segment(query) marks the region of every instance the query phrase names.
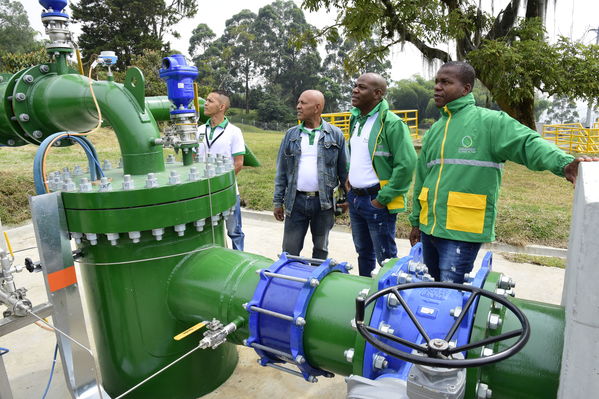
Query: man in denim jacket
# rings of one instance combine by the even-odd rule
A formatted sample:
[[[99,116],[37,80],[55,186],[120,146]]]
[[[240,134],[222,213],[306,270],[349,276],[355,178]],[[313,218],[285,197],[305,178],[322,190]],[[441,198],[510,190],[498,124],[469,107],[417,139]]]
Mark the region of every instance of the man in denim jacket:
[[[297,105],[297,116],[302,123],[288,130],[283,139],[278,153],[274,197],[274,215],[277,221],[285,221],[282,250],[292,255],[299,255],[303,247],[304,239],[309,226],[313,241],[312,258],[326,259],[328,254],[328,234],[334,223],[333,189],[339,185],[343,190],[347,175],[347,162],[344,136],[340,129],[322,120],[321,115],[325,100],[321,92],[314,90],[307,90],[299,97]]]

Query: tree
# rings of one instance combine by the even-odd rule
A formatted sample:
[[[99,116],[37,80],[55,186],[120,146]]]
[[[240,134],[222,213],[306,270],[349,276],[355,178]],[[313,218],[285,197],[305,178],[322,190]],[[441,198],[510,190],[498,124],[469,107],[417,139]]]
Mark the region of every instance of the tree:
[[[25,68],[40,64],[48,61],[48,56],[46,51],[42,48],[39,49],[28,53],[15,53],[4,50],[0,50],[0,73],[9,73],[13,74]]]
[[[207,24],[201,23],[192,31],[192,37],[191,35],[188,51],[191,57],[194,58],[200,54],[204,53],[216,37],[215,33],[213,32]]]
[[[194,60],[200,72],[200,85],[211,89],[221,89],[232,92],[244,91],[244,107],[249,113],[250,83],[258,74],[257,61],[258,57],[255,50],[255,40],[254,27],[256,14],[246,8],[226,21],[223,35],[209,44]],[[190,51],[193,46],[190,40]]]
[[[359,71],[355,69],[355,65],[349,62],[349,55],[353,49],[358,47],[365,48],[370,48],[376,45],[376,38],[370,38],[360,43],[358,43],[350,39],[344,41],[340,36],[326,44],[326,56],[323,62],[323,69],[322,73],[323,77],[316,87],[324,93],[327,100],[325,107],[325,112],[336,112],[350,107],[350,98],[353,85],[359,74]],[[388,72],[391,67],[391,63],[387,59],[388,52],[381,58],[373,58],[363,61],[362,68],[363,72],[373,72],[378,73],[387,78],[390,78]]]
[[[37,32],[31,28],[26,12],[22,4],[18,1],[4,0],[0,0],[0,36],[3,40],[0,40],[0,52],[15,53],[25,53],[37,50],[42,47],[42,43],[36,40]]]
[[[172,27],[181,20],[195,15],[197,11],[197,0],[191,0],[155,0],[81,0],[77,3],[71,5],[73,19],[81,24],[82,33],[79,38],[79,44],[87,62],[92,55],[104,50],[115,50],[119,56],[119,67],[130,66],[133,55],[141,55],[145,50],[166,51],[170,50],[170,44],[164,42],[165,35],[169,33],[176,37],[180,36]]]
[[[280,100],[292,107],[303,90],[315,88],[319,81],[318,75],[321,69],[321,59],[316,47],[313,43],[305,43],[302,47],[295,44],[294,39],[303,35],[307,32],[315,32],[314,27],[307,23],[302,10],[296,6],[294,2],[278,0],[260,9],[255,24],[256,45],[255,50],[259,61],[258,66],[263,77],[268,81],[281,87]]]
[[[455,52],[459,60],[468,60],[475,67],[478,77],[491,92],[495,101],[508,113],[525,124],[534,128],[534,88],[550,94],[575,94],[568,97],[592,98],[599,96],[599,85],[589,84],[590,73],[599,69],[597,46],[585,46],[570,42],[562,38],[557,45],[550,46],[544,38],[543,20],[547,4],[547,0],[512,0],[496,15],[491,15],[470,0],[304,0],[303,6],[312,11],[324,8],[336,7],[339,11],[336,23],[320,33],[328,37],[335,36],[340,31],[347,37],[356,40],[372,37],[373,33],[379,34],[385,41],[368,52],[375,54],[398,43],[410,42],[429,60],[451,61],[450,53],[442,49],[449,42],[455,43]],[[518,16],[521,4],[525,5],[525,14],[523,19]],[[580,81],[581,85],[576,86],[570,75],[576,75],[575,81]],[[587,82],[582,82],[581,75],[586,72]],[[580,58],[584,53],[588,58]],[[358,49],[354,53],[354,60]]]
[[[549,124],[552,123],[570,123],[579,122],[580,120],[576,104],[574,101],[565,97],[556,97],[550,104],[547,111],[546,119],[545,123]]]

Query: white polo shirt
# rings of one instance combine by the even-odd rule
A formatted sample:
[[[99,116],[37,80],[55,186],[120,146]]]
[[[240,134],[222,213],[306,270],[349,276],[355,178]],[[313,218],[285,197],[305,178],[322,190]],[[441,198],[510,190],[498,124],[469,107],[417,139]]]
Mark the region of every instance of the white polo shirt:
[[[241,130],[236,126],[231,123],[226,119],[211,132],[210,120],[205,124],[198,127],[197,137],[199,139],[202,134],[204,135],[203,143],[200,144],[197,150],[201,157],[204,157],[208,154],[214,155],[219,154],[232,157],[245,154],[245,142]]]
[[[309,135],[302,130],[300,135],[301,139],[301,155],[299,161],[298,169],[297,190],[300,191],[314,192],[319,190],[318,185],[317,150],[317,144],[321,134],[321,130],[316,130],[313,142],[313,144],[309,144]],[[303,128],[309,131],[313,131],[314,129]]]
[[[376,134],[379,132],[372,132],[372,128],[378,116],[378,111],[366,120],[359,136],[358,134],[360,125],[359,122],[356,123],[350,140],[350,145],[351,151],[350,158],[349,181],[352,187],[359,188],[367,188],[378,184],[379,180],[373,168],[371,154],[368,147],[368,142],[371,134]]]

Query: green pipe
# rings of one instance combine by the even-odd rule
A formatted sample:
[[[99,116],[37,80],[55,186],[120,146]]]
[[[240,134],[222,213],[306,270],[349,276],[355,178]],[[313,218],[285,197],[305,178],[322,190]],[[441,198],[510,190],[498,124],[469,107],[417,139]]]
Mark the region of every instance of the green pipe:
[[[137,175],[164,171],[164,164],[162,147],[153,144],[153,140],[160,137],[158,126],[150,113],[140,107],[131,93],[122,85],[113,82],[101,81],[91,83],[103,117],[109,121],[115,132],[118,139],[122,155],[125,174]],[[50,131],[88,131],[96,126],[98,116],[89,87],[89,79],[83,76],[74,74],[53,75],[40,80],[33,88],[29,96],[32,100],[30,109],[31,117]]]
[[[565,324],[564,310],[562,306],[515,298],[509,300],[524,312],[530,324],[531,334],[527,344],[519,353],[503,361],[484,367],[467,369],[467,377],[466,398],[476,398],[476,384],[480,382],[487,384],[492,391],[493,399],[524,399],[555,398],[557,394],[563,346],[563,336]],[[504,308],[496,309],[488,298],[481,298],[477,310],[471,336],[471,342],[519,329],[520,325],[515,316]],[[503,321],[501,327],[491,331],[487,325],[487,319],[490,311],[499,315]],[[500,273],[490,273],[483,288],[490,291],[495,291]],[[496,353],[502,350],[513,343],[515,338],[489,347]],[[468,357],[478,357],[472,350]]]
[[[57,72],[60,76],[61,75],[67,74],[69,69],[67,63],[67,54],[65,53],[60,53],[56,58]]]
[[[177,269],[169,279],[168,288],[168,305],[171,313],[179,320],[189,322],[197,322],[216,318],[226,324],[241,316],[246,322],[237,331],[228,338],[229,342],[241,344],[249,334],[247,322],[248,318],[248,312],[241,306],[252,298],[259,279],[257,270],[266,268],[274,262],[270,259],[254,254],[220,248],[208,248],[189,257]]]
[[[166,121],[170,120],[170,112],[172,105],[170,101],[167,96],[155,96],[151,97],[145,97],[145,102],[146,108],[153,116],[156,121]]]
[[[168,297],[170,311],[176,318],[183,321],[194,322],[215,318],[226,324],[240,317],[247,321],[228,340],[233,343],[240,344],[249,336],[247,322],[249,315],[242,305],[251,300],[259,280],[257,270],[266,268],[274,262],[262,256],[220,248],[209,248],[191,256],[176,270],[169,280]],[[304,332],[304,342],[307,359],[311,364],[326,370],[346,375],[351,374],[352,364],[345,360],[344,351],[354,346],[357,332],[352,328],[350,322],[354,315],[354,300],[360,291],[371,286],[372,279],[339,273],[331,273],[321,281],[310,302],[306,315],[306,326]]]

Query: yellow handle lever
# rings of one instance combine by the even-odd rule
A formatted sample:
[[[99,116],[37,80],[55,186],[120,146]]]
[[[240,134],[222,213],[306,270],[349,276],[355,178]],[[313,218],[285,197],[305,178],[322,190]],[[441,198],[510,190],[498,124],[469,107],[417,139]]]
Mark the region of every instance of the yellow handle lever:
[[[193,326],[182,332],[174,337],[174,340],[178,340],[177,341],[181,340],[191,334],[195,332],[205,326],[208,322],[204,321],[197,324]]]
[[[10,240],[9,240],[7,232],[3,232],[4,236],[7,246],[7,248],[12,257],[14,258],[14,254],[11,245]]]

